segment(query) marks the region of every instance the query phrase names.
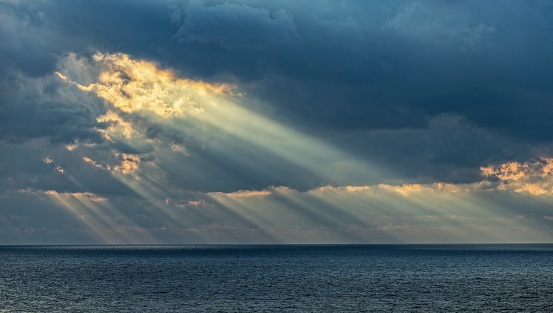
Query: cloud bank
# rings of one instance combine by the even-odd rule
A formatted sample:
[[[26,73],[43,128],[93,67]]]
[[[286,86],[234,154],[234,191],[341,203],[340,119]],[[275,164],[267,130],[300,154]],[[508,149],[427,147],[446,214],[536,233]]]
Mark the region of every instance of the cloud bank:
[[[440,237],[447,242],[551,241],[551,190],[553,70],[550,60],[553,50],[553,6],[550,1],[519,1],[500,4],[494,1],[445,2],[428,0],[319,2],[275,1],[106,1],[21,1],[0,1],[0,158],[0,219],[5,243],[28,243],[99,242],[428,242]]]

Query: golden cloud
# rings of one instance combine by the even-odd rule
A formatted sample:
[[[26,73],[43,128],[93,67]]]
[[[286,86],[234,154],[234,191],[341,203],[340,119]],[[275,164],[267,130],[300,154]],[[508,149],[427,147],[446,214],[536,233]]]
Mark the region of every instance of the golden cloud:
[[[114,171],[119,172],[124,174],[128,174],[133,172],[137,170],[139,167],[140,159],[137,155],[127,154],[121,153],[123,154],[115,154],[118,156],[122,157],[122,161],[121,164],[114,167]]]
[[[485,167],[481,167],[481,171],[483,176],[499,180],[501,184],[497,187],[501,190],[511,190],[518,193],[526,193],[537,196],[549,194],[553,193],[553,158],[541,157],[538,160],[521,163],[517,162],[510,162],[494,166],[490,165]]]
[[[209,94],[219,94],[228,93],[233,87],[226,84],[217,85],[195,80],[177,78],[172,71],[158,68],[155,63],[141,60],[133,60],[127,54],[119,53],[115,54],[97,54],[93,56],[94,62],[101,70],[96,83],[85,86],[75,83],[81,90],[92,91],[125,113],[144,112],[150,112],[164,118],[198,113],[203,111],[202,104],[202,97]],[[60,73],[56,74],[61,78],[68,81],[67,77]]]
[[[109,199],[102,197],[101,197],[90,192],[76,192],[72,193],[66,192],[61,193],[54,190],[48,190],[43,193],[51,197],[73,197],[79,199],[86,200],[94,202],[106,201]]]
[[[92,159],[87,157],[83,157],[82,160],[87,163],[93,166],[104,170],[109,171],[114,174],[119,173],[126,174],[130,174],[134,172],[139,169],[140,158],[136,155],[121,153],[115,153],[115,157],[121,159],[120,163],[114,166],[110,166],[109,164],[105,165],[100,164]]]
[[[241,190],[239,191],[225,194],[226,196],[231,197],[262,197],[273,194],[272,193],[272,191],[268,190]]]

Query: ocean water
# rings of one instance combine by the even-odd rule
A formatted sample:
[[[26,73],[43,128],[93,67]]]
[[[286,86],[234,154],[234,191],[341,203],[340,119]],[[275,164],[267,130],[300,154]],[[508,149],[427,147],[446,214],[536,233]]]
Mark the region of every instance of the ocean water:
[[[186,245],[180,246],[0,246],[0,312],[456,312],[553,312],[553,245]]]

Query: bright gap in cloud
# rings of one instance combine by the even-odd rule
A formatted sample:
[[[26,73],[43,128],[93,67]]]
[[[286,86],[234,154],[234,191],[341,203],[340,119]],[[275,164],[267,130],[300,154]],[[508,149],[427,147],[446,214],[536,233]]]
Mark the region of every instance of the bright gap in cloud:
[[[178,78],[172,71],[159,69],[154,63],[133,59],[124,54],[97,54],[90,60],[70,55],[59,77],[77,86],[81,91],[94,93],[106,102],[107,113],[98,117],[98,122],[107,123],[106,127],[99,130],[107,141],[115,145],[122,143],[138,151],[147,145],[147,152],[125,153],[112,149],[111,159],[96,159],[90,156],[82,156],[83,163],[111,174],[148,202],[164,225],[173,225],[175,233],[185,236],[192,234],[200,242],[220,242],[226,240],[257,242],[492,242],[517,241],[509,232],[513,229],[523,229],[526,233],[522,240],[543,241],[550,237],[542,228],[530,229],[531,222],[522,214],[523,210],[507,206],[498,199],[498,193],[506,192],[508,197],[520,202],[518,195],[543,197],[533,201],[549,203],[552,187],[551,160],[543,158],[538,163],[510,164],[482,168],[483,175],[491,180],[463,185],[441,184],[362,184],[379,178],[385,171],[333,147],[321,140],[292,129],[249,109],[251,100],[237,92],[237,87],[224,84],[215,84]],[[196,138],[229,164],[238,164],[260,175],[271,177],[283,165],[260,161],[256,156],[272,156],[277,160],[294,166],[319,179],[319,186],[307,191],[300,191],[286,186],[244,190],[230,193],[213,191],[196,193],[200,200],[181,198],[182,192],[195,192],[170,181],[165,160],[177,160],[169,166],[180,176],[200,177],[214,174],[201,160],[192,158],[190,154],[201,155],[202,151],[191,151],[186,143],[171,141],[169,136],[149,136],[147,127],[170,131],[177,138]],[[96,212],[100,209],[85,195],[69,195],[52,192],[49,196],[63,207],[73,212],[76,217],[91,216],[90,222],[84,222],[105,242],[110,241],[97,227],[117,228],[110,219]],[[233,141],[237,147],[254,148],[253,158],[245,160],[234,150]],[[86,69],[77,76],[86,77],[86,70],[96,76],[82,79],[89,84],[73,82],[69,74],[79,69]],[[114,240],[136,242],[138,238],[120,237]],[[69,151],[79,152],[76,142]],[[221,177],[211,176],[215,185]],[[185,165],[194,161],[198,168]],[[158,238],[142,238],[150,242]]]

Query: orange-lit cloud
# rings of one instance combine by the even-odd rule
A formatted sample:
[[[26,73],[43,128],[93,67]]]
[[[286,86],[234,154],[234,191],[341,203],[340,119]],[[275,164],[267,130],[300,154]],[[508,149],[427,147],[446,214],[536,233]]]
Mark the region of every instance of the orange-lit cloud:
[[[54,197],[74,197],[79,199],[91,201],[93,202],[108,201],[108,199],[107,198],[98,196],[90,192],[77,192],[71,193],[65,192],[61,193],[53,190],[49,190],[44,192],[46,195]]]
[[[96,83],[85,86],[75,83],[81,90],[92,91],[110,103],[116,108],[126,113],[143,112],[150,112],[164,118],[198,113],[203,111],[201,96],[211,93],[216,94],[227,93],[234,87],[224,84],[217,85],[204,82],[177,78],[172,71],[158,68],[154,63],[141,60],[133,60],[127,54],[118,53],[116,54],[97,54],[93,56],[93,60],[101,70]],[[60,73],[57,73],[60,78],[69,81],[68,77]]]
[[[256,196],[260,192],[255,190],[229,193],[208,193],[211,199],[234,213],[245,217],[253,225],[263,225],[266,234],[285,242],[301,241],[307,238],[319,241],[321,237],[332,242],[348,242],[360,240],[367,242],[379,241],[392,242],[460,242],[467,241],[480,242],[511,241],[516,240],[517,236],[509,235],[509,229],[519,229],[535,240],[542,241],[548,239],[547,234],[538,229],[532,229],[523,225],[531,225],[535,219],[529,218],[518,209],[510,213],[511,208],[496,205],[489,198],[502,197],[501,192],[506,192],[506,198],[514,194],[497,188],[500,185],[484,181],[470,184],[449,184],[443,183],[421,184],[379,184],[363,186],[325,186],[303,191],[282,187],[270,188],[262,191],[263,196]],[[541,220],[549,220],[545,216]]]
[[[122,153],[123,154],[117,154],[118,157],[119,155],[122,159],[121,164],[114,167],[114,171],[124,173],[122,174],[127,174],[131,173],[135,171],[139,168],[140,159],[138,156],[130,154],[126,154]]]
[[[245,190],[241,190],[236,192],[226,194],[227,196],[232,197],[239,197],[237,198],[246,197],[261,197],[266,196],[272,194],[272,191],[266,190],[250,190],[252,191]]]
[[[487,182],[478,182],[480,183],[468,184],[433,183],[429,184],[400,184],[396,185],[390,184],[381,184],[361,186],[324,186],[309,191],[309,193],[318,194],[332,193],[355,196],[363,194],[368,195],[395,194],[408,197],[408,196],[426,193],[457,193],[466,192],[489,189],[490,187]]]
[[[537,160],[523,163],[515,162],[510,162],[496,166],[489,165],[485,167],[481,167],[482,174],[489,177],[496,177],[502,181],[516,181],[524,179],[526,177],[548,177],[553,175],[553,158],[542,157]]]
[[[106,169],[105,167],[100,164],[99,164],[95,161],[87,157],[83,157],[83,161],[87,162],[87,163],[91,164],[96,167],[103,169]],[[107,170],[108,168],[109,170],[109,166],[107,166]]]
[[[222,136],[230,135],[252,147],[261,160],[268,156],[284,160],[277,167],[295,166],[325,179],[330,183],[342,184],[346,177],[353,177],[360,180],[378,175],[381,170],[316,138],[312,137],[281,124],[249,108],[250,104],[243,96],[232,97],[233,86],[178,78],[172,71],[159,68],[155,63],[142,60],[135,60],[124,54],[97,54],[90,60],[73,55],[68,56],[63,70],[57,75],[84,91],[93,92],[105,101],[107,110],[95,120],[102,125],[96,129],[109,143],[122,143],[138,152],[147,151],[154,157],[143,159],[152,160],[173,159],[191,156],[192,151],[179,140],[165,142],[147,132],[159,129],[160,138],[166,135],[171,138],[193,138],[202,141],[201,149],[211,144],[211,149],[221,149],[221,156],[241,162],[232,152],[226,155],[220,140]],[[141,167],[139,159],[131,159],[120,154],[121,163],[116,165],[102,160],[95,160],[95,164],[85,161],[97,167],[102,166],[113,173],[127,174],[135,172]],[[259,174],[272,176],[271,168],[260,162],[251,164]],[[236,193],[235,197],[263,196],[267,194],[262,191],[255,193],[250,192]],[[80,82],[72,82],[72,76]]]
[[[129,139],[136,136],[137,134],[131,123],[125,120],[112,110],[108,110],[107,113],[97,118],[97,122],[102,123],[108,123],[108,127],[104,129],[98,129],[99,132],[108,140],[113,142],[118,139]]]
[[[540,157],[538,160],[521,163],[517,162],[510,162],[494,166],[490,165],[485,167],[481,167],[482,175],[488,178],[497,179],[500,183],[499,190],[510,190],[519,193],[525,193],[537,196],[549,194],[553,193],[553,158]]]
[[[140,158],[136,155],[121,153],[115,153],[115,157],[121,160],[120,163],[113,166],[108,165],[110,164],[104,165],[100,164],[92,159],[87,157],[82,157],[83,161],[93,166],[107,171],[111,171],[112,173],[116,173],[129,174],[134,172],[139,169]]]
[[[53,160],[48,156],[47,156],[43,158],[43,162],[47,164],[49,164],[53,163]]]
[[[338,241],[346,241],[357,236],[398,235],[398,241],[414,238],[421,240],[452,231],[469,238],[479,235],[483,238],[494,238],[504,234],[487,226],[490,221],[506,229],[518,222],[510,215],[498,219],[500,210],[485,200],[488,194],[506,192],[523,193],[538,196],[551,193],[553,166],[551,159],[542,159],[537,163],[521,163],[513,162],[481,168],[482,181],[467,184],[435,183],[378,183],[366,177],[379,177],[379,169],[368,161],[359,159],[332,146],[320,138],[314,138],[275,121],[249,108],[244,98],[224,96],[231,87],[177,78],[173,72],[158,68],[154,63],[133,59],[123,54],[97,54],[92,60],[99,73],[91,84],[77,85],[81,90],[93,92],[105,101],[107,108],[96,120],[104,125],[97,130],[111,143],[121,142],[135,150],[136,155],[111,150],[110,160],[82,157],[83,162],[108,171],[152,206],[162,222],[200,232],[220,231],[238,232],[247,229],[267,232],[267,237],[283,242],[294,242],[304,235],[314,236],[323,234]],[[179,161],[193,160],[200,148],[183,146],[190,141],[181,138],[185,134],[191,138],[199,137],[223,158],[237,158],[220,147],[216,147],[227,134],[252,147],[277,157],[280,162],[287,162],[312,174],[321,176],[326,185],[306,191],[301,191],[284,186],[229,192],[213,192],[190,198],[174,199],[182,187],[170,185],[166,174],[171,166],[156,164],[162,160],[175,161],[166,155],[179,156]],[[195,133],[196,129],[211,130],[217,140],[203,134]],[[259,166],[255,170],[273,175],[274,168]],[[160,126],[159,133],[146,134],[151,124]],[[461,229],[461,223],[474,225],[472,234]],[[178,139],[163,142],[166,131]],[[181,175],[185,176],[192,167],[185,166]],[[144,142],[148,144],[147,149],[139,149]],[[58,196],[57,200],[64,203],[69,201]]]

